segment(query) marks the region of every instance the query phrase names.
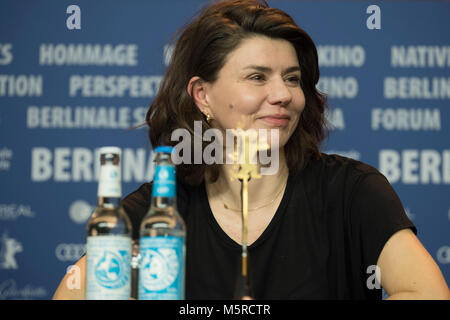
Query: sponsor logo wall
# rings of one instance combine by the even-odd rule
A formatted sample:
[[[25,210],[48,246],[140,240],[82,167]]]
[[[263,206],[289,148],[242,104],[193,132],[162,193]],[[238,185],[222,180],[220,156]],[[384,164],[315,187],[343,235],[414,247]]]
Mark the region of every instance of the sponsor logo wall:
[[[135,128],[144,123],[146,111],[157,92],[173,49],[170,42],[173,33],[205,4],[206,0],[166,1],[78,1],[76,6],[61,2],[6,0],[0,6],[0,299],[50,299],[68,269],[84,252],[87,219],[96,203],[99,146],[117,145],[123,149],[122,167],[123,193],[128,194],[152,178],[151,151],[146,128]],[[446,279],[450,283],[450,47],[449,3],[438,1],[377,1],[378,17],[367,11],[370,2],[334,1],[305,2],[277,0],[268,4],[287,11],[311,36],[318,47],[321,76],[318,88],[329,95],[328,119],[333,132],[322,148],[325,152],[341,154],[370,164],[385,174],[399,195],[409,217],[417,225],[419,238],[438,264]]]

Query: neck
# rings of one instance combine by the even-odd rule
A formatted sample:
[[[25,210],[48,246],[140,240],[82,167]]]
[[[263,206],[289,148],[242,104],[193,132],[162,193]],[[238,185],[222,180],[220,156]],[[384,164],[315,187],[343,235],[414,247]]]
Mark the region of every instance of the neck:
[[[264,205],[268,203],[280,194],[281,189],[284,189],[288,177],[289,171],[287,167],[283,150],[280,148],[279,159],[279,167],[276,173],[272,175],[262,175],[259,179],[253,178],[248,182],[248,206],[250,210]],[[225,164],[220,167],[220,172],[219,177],[215,183],[207,183],[207,189],[210,197],[218,197],[229,207],[239,209],[241,206],[241,182],[233,178],[235,167],[232,165],[227,165]]]
[[[98,199],[98,205],[99,207],[110,208],[117,208],[120,206],[121,202],[121,198],[119,197],[105,197],[99,196]]]

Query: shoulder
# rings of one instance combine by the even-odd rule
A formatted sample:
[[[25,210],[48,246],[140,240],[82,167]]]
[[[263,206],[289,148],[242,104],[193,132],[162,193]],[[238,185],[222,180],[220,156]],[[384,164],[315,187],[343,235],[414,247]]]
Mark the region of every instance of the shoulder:
[[[357,160],[336,155],[323,154],[322,158],[312,165],[312,172],[323,172],[318,174],[321,179],[323,193],[328,204],[332,207],[341,207],[344,211],[344,216],[349,215],[355,226],[360,225],[367,224],[369,229],[376,225],[380,231],[383,227],[387,235],[391,235],[397,229],[407,227],[411,227],[415,233],[417,232],[414,226],[407,217],[400,199],[393,187],[385,176],[375,168],[370,165]],[[365,234],[371,234],[367,230]]]
[[[122,200],[122,204],[132,224],[133,235],[133,239],[139,239],[139,234],[140,224],[142,219],[147,212],[151,202],[151,198],[152,182],[142,184],[138,189],[129,194]]]
[[[135,220],[140,221],[144,215],[145,215],[149,208],[151,201],[153,182],[149,182],[143,184],[137,189],[129,194],[123,199],[122,203],[131,220]],[[190,198],[189,193],[191,188],[183,183],[178,179],[177,180],[176,190],[177,194],[177,202],[181,207],[185,207]]]
[[[309,162],[307,166],[295,174],[293,179],[294,183],[301,188],[297,190],[304,190],[308,198],[316,207],[320,208],[324,206],[343,209],[344,211],[351,206],[355,196],[362,185],[376,183],[376,188],[384,188],[389,187],[389,182],[377,169],[370,165],[357,160],[334,154],[328,154],[322,153],[320,158]],[[380,185],[379,180],[386,182]],[[376,180],[371,178],[376,176]]]
[[[321,158],[317,161],[313,165],[321,167],[329,173],[332,174],[340,174],[344,172],[349,175],[362,175],[366,174],[379,173],[377,169],[370,165],[354,159],[342,156],[335,154],[328,154],[322,153]]]
[[[356,184],[367,176],[374,175],[383,176],[377,169],[370,165],[354,159],[334,154],[328,154],[322,153],[319,159],[311,161],[299,174],[305,181],[316,181],[322,185],[343,185],[347,186]]]
[[[152,189],[152,182],[148,182],[150,183],[145,183],[141,185],[138,189],[127,195],[123,200],[123,204],[126,210],[131,209],[147,208],[149,206]]]

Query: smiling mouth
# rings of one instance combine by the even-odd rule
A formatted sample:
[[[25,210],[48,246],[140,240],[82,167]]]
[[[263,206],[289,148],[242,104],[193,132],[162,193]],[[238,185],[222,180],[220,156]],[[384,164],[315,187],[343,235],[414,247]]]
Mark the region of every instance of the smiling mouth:
[[[275,126],[280,127],[285,126],[289,123],[290,119],[290,117],[289,116],[281,115],[270,115],[272,116],[267,116],[259,118],[261,120],[267,124],[271,126]]]

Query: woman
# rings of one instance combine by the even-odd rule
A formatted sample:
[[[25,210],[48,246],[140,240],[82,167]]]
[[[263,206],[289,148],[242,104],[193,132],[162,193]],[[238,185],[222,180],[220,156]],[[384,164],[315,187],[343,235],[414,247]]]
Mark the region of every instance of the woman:
[[[437,265],[415,236],[416,230],[405,214],[399,199],[385,178],[375,169],[363,163],[339,156],[322,154],[319,149],[325,134],[325,97],[314,88],[319,80],[318,60],[315,45],[308,35],[296,25],[290,16],[259,1],[219,1],[204,9],[196,19],[184,29],[178,40],[168,69],[158,94],[148,112],[147,117],[152,145],[178,144],[171,139],[173,131],[182,127],[194,133],[194,121],[201,121],[203,130],[213,128],[223,133],[232,128],[277,130],[279,134],[278,151],[278,171],[249,182],[249,272],[255,299],[381,299],[381,290],[375,276],[392,299],[446,299],[450,297],[447,285]],[[186,299],[232,299],[239,265],[241,248],[240,183],[232,178],[233,166],[225,164],[192,164],[184,162],[177,167],[177,198],[178,208],[187,225]],[[145,184],[123,200],[123,204],[133,223],[134,237],[138,238],[139,223],[149,206],[151,195],[151,184]],[[53,298],[84,298],[84,288],[71,291],[65,288],[64,279]],[[84,276],[84,259],[78,262]]]

